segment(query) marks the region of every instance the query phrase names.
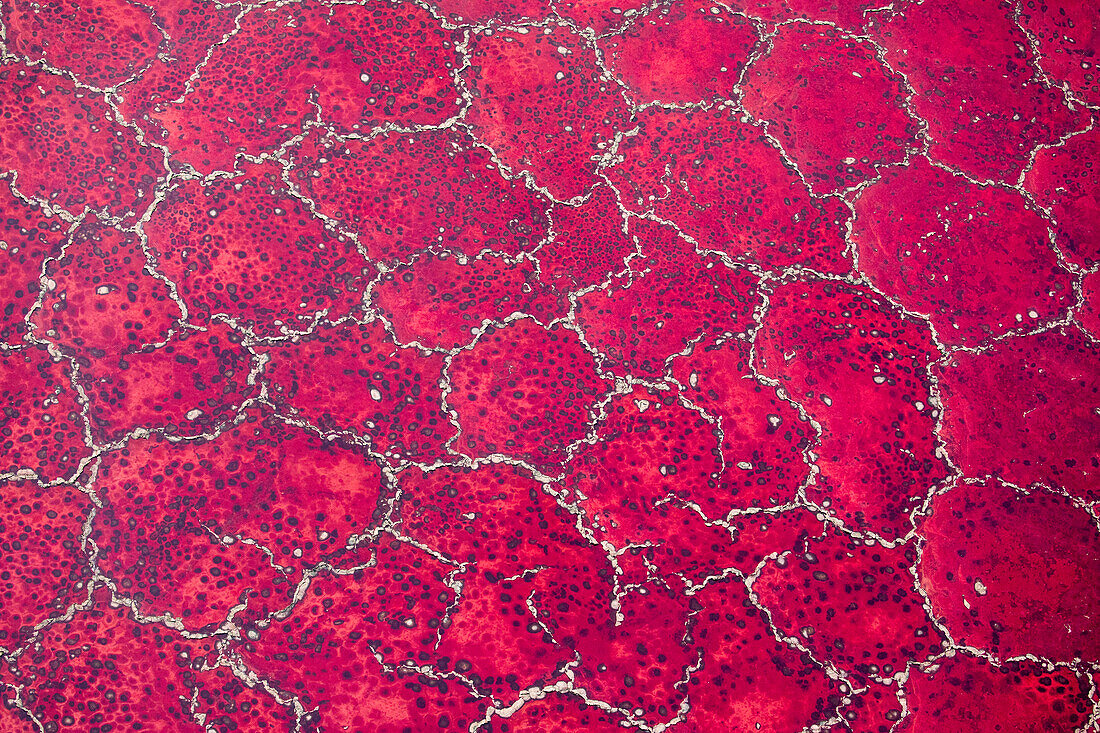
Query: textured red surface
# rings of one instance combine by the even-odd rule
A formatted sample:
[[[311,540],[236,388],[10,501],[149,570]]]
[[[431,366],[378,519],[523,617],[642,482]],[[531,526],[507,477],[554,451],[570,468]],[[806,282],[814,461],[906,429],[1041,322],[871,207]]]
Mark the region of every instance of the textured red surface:
[[[0,733],[240,732],[748,733],[1100,733],[1100,8],[1094,0],[732,0],[287,0],[0,0]]]

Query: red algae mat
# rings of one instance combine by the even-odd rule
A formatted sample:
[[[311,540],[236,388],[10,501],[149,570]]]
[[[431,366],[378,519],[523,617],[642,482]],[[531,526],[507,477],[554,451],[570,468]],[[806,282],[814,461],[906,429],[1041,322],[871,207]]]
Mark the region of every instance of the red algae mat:
[[[1095,0],[729,0],[361,0],[0,0],[0,733],[251,732],[1039,733],[1100,731],[1100,87],[1100,8]]]

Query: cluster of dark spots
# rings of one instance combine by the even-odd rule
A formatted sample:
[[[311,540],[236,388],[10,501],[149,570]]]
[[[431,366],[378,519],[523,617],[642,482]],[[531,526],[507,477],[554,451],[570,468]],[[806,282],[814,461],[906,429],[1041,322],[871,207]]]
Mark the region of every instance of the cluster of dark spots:
[[[166,173],[156,150],[138,140],[134,132],[115,121],[112,110],[101,96],[80,88],[68,79],[12,60],[0,64],[0,169],[18,170],[18,187],[24,195],[37,197],[78,216],[87,206],[134,223],[151,201],[154,187]]]
[[[459,441],[464,451],[475,457],[501,453],[543,464],[559,463],[564,457],[564,450],[569,443],[583,436],[591,407],[607,388],[608,382],[597,374],[593,358],[573,332],[558,325],[546,329],[530,318],[523,318],[501,328],[489,327],[471,350],[460,352],[452,361],[450,371],[453,389],[448,402],[457,413],[462,430]]]
[[[763,128],[742,120],[740,114],[722,106],[707,110],[657,108],[651,106],[639,115],[639,132],[624,139],[618,149],[622,159],[605,172],[621,192],[624,206],[637,213],[650,212],[673,222],[705,249],[724,253],[731,258],[776,268],[799,264],[823,271],[846,272],[852,266],[844,252],[842,225],[851,213],[838,199],[816,199],[767,136]],[[782,197],[769,194],[781,190]]]

